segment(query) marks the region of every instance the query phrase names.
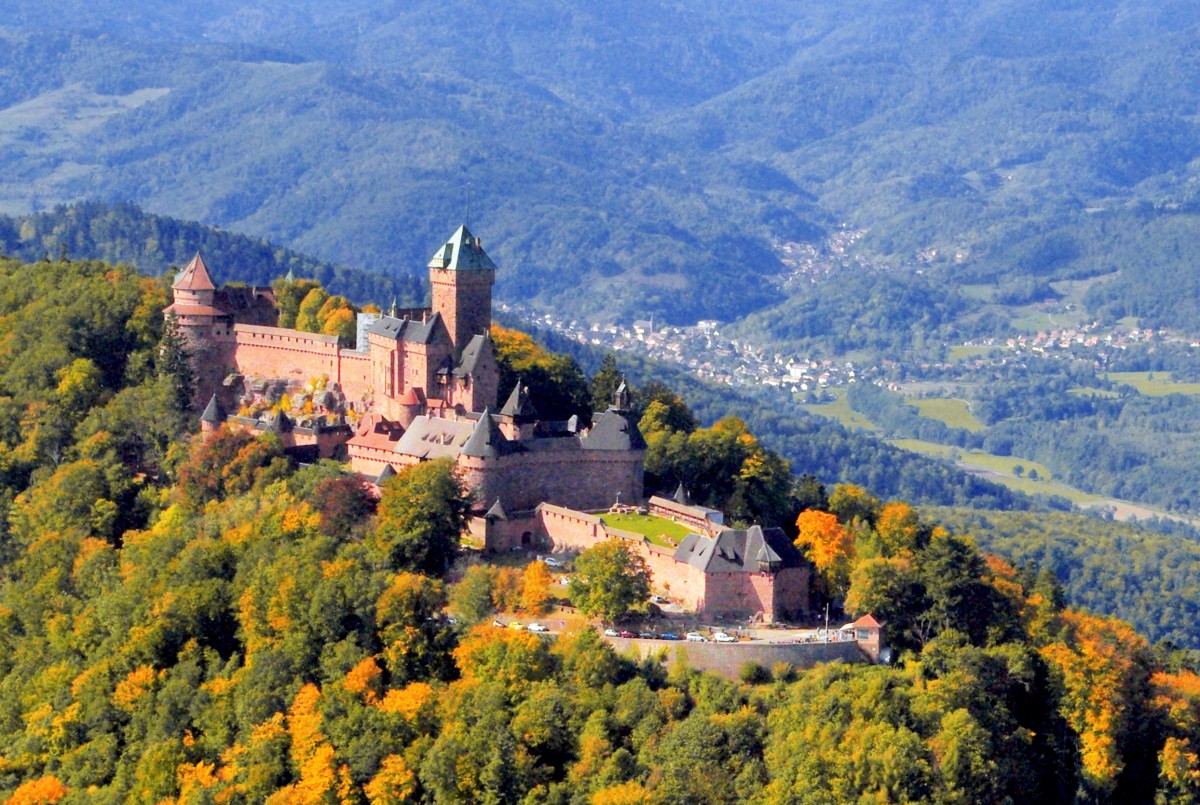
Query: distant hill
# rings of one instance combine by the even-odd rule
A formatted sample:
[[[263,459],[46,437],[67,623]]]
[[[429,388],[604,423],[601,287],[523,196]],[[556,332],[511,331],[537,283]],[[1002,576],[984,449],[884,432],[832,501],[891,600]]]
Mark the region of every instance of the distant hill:
[[[217,282],[237,281],[253,285],[267,285],[291,272],[298,278],[316,279],[330,291],[360,303],[373,302],[383,308],[394,298],[402,305],[417,305],[426,298],[425,279],[415,272],[388,277],[325,262],[256,239],[188,221],[148,214],[129,203],[110,205],[90,201],[22,217],[0,216],[0,253],[30,261],[63,257],[92,259],[132,265],[144,274],[155,275],[184,266],[196,252],[202,253]]]
[[[420,262],[449,225],[469,215],[501,267],[498,293],[592,317],[735,318],[780,302],[778,242],[817,241],[842,222],[869,230],[860,248],[877,263],[907,276],[918,264],[935,285],[979,284],[1049,294],[1047,280],[1118,273],[1086,298],[1095,314],[1200,331],[1200,303],[1170,298],[1156,277],[1170,276],[1187,289],[1200,242],[1195,189],[1200,144],[1192,114],[1200,91],[1194,42],[1200,7],[1179,1],[1112,0],[1066,5],[1045,0],[842,4],[827,0],[766,0],[741,9],[711,0],[687,4],[585,2],[480,4],[471,0],[281,4],[222,0],[199,9],[163,3],[134,13],[124,4],[13,0],[0,30],[0,210],[19,213],[81,198],[135,201],[148,210],[252,233],[330,261],[393,273]],[[981,301],[950,299],[952,322],[978,328]],[[771,328],[791,332],[807,306],[791,304],[767,315]],[[828,283],[791,290],[800,299],[820,298]],[[848,344],[846,322],[828,319],[828,332]]]

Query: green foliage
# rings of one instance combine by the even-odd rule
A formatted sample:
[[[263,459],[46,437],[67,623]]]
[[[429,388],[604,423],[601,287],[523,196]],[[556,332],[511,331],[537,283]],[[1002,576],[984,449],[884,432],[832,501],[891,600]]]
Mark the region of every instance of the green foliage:
[[[465,528],[471,504],[470,497],[454,473],[454,465],[451,460],[441,459],[404,468],[392,478],[385,481],[378,509],[378,520],[375,532],[367,543],[376,560],[389,566],[438,575],[444,574],[458,554],[460,536]]]
[[[568,589],[568,595],[572,603],[587,615],[598,617],[606,623],[612,623],[632,611],[643,609],[649,594],[650,574],[644,560],[617,539],[610,539],[584,551],[576,558]]]
[[[499,399],[505,401],[518,381],[529,388],[531,399],[540,417],[549,420],[565,420],[574,415],[586,420],[591,416],[590,395],[584,374],[574,359],[567,355],[549,352],[524,333],[493,325],[491,334],[494,342],[496,359],[499,370]]]

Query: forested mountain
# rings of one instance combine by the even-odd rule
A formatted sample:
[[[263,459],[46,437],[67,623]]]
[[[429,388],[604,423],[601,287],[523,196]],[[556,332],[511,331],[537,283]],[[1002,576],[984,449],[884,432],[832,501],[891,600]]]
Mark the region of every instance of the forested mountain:
[[[868,232],[857,248],[882,275],[919,266],[937,287],[969,281],[1013,293],[1048,294],[1047,279],[1113,275],[1086,298],[1094,313],[1200,331],[1199,294],[1163,294],[1195,284],[1189,268],[1197,249],[1194,108],[1199,89],[1193,40],[1200,14],[1193,3],[1117,0],[1065,5],[1045,0],[841,4],[826,0],[771,0],[735,9],[727,3],[602,3],[356,2],[347,4],[219,2],[199,10],[172,3],[129,4],[14,1],[0,24],[0,200],[9,213],[86,197],[136,201],[149,210],[249,232],[331,261],[394,273],[419,265],[450,223],[470,214],[501,268],[499,292],[599,317],[731,318],[778,303],[783,273],[774,244],[818,239],[842,223]],[[807,322],[803,301],[771,313],[765,324],[790,337],[810,329],[847,338],[837,321]],[[943,324],[982,310],[979,299],[950,295],[922,333],[937,334]],[[801,283],[785,292],[818,301],[831,285]],[[885,296],[868,274],[863,293]]]
[[[1189,653],[1153,645],[1123,622],[1070,607],[1052,571],[983,554],[955,527],[942,528],[901,501],[884,502],[858,486],[790,485],[786,465],[736,419],[703,428],[672,389],[645,384],[640,392],[651,472],[672,479],[697,459],[713,462],[702,494],[740,516],[784,516],[814,565],[819,594],[887,621],[894,666],[836,663],[806,670],[746,664],[736,680],[619,654],[578,618],[554,637],[489,625],[497,608],[543,618],[548,597],[533,573],[499,569],[474,625],[449,619],[486,562],[463,554],[457,540],[470,502],[446,461],[424,462],[385,481],[379,499],[333,461],[297,468],[274,436],[223,429],[208,439],[191,438],[190,386],[180,336],[163,318],[167,283],[102,262],[0,260],[0,797],[11,803],[312,803],[483,802],[561,805],[898,801],[1186,802],[1200,794],[1200,667]],[[500,331],[497,340],[504,370],[559,387],[565,400],[601,395],[614,374],[608,365],[587,381],[569,358],[549,354],[522,335]],[[1008,531],[1002,519],[967,516],[963,528]],[[1056,538],[1087,533],[1087,522],[1055,523]]]

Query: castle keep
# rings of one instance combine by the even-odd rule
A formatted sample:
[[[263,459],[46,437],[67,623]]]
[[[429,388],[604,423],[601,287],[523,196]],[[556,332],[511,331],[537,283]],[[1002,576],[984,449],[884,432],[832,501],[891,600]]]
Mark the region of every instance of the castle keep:
[[[539,416],[535,399],[519,380],[499,405],[499,373],[490,335],[492,290],[496,268],[476,237],[462,225],[428,262],[433,307],[359,316],[357,346],[349,349],[336,337],[277,327],[276,299],[271,288],[217,288],[199,254],[176,277],[167,316],[173,316],[193,355],[200,398],[209,400],[200,421],[204,433],[225,425],[275,432],[286,447],[309,460],[334,457],[349,462],[351,469],[378,485],[405,465],[449,457],[473,495],[476,514],[471,527],[489,550],[542,545],[557,550],[581,550],[602,539],[623,538],[649,562],[657,587],[701,611],[757,615],[769,620],[807,609],[809,564],[777,529],[725,530],[719,512],[692,506],[685,496],[672,500],[651,498],[650,509],[697,530],[674,550],[664,550],[630,534],[607,528],[591,512],[642,504],[645,444],[631,410],[630,397],[623,383],[608,408],[587,420],[547,421]],[[274,405],[291,389],[311,400],[301,417],[281,408],[262,420],[250,415],[266,401]]]

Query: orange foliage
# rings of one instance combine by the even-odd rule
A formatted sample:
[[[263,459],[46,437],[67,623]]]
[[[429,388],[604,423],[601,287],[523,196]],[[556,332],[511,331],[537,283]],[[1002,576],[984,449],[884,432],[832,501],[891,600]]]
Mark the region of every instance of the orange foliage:
[[[552,577],[544,562],[536,561],[528,565],[523,573],[522,582],[521,609],[529,614],[536,615],[544,614],[548,609],[553,597],[551,593]]]
[[[362,695],[367,704],[374,704],[377,700],[381,681],[382,671],[372,656],[360,662],[346,674],[343,680],[344,687],[352,693]]]
[[[453,653],[454,658],[464,679],[469,680],[486,679],[510,686],[515,684],[537,680],[548,676],[550,671],[550,658],[546,643],[533,633],[496,628],[481,623],[471,629]]]
[[[154,670],[149,666],[140,666],[129,673],[116,687],[112,696],[112,702],[116,707],[131,712],[138,700],[150,691],[157,677]]]
[[[886,503],[880,510],[875,527],[887,555],[891,556],[915,550],[920,531],[920,524],[916,513],[909,504],[898,501]]]
[[[18,787],[7,801],[6,805],[48,805],[59,802],[68,792],[69,788],[54,776],[49,775],[27,782]]]
[[[845,590],[854,556],[853,538],[850,533],[838,520],[834,514],[816,510],[806,510],[799,515],[796,522],[798,534],[794,544],[803,549],[832,590]]]
[[[1110,792],[1125,765],[1116,742],[1130,716],[1129,709],[1136,696],[1133,692],[1146,665],[1147,642],[1126,623],[1067,609],[1058,616],[1061,624],[1067,628],[1068,642],[1055,642],[1041,648],[1042,655],[1061,676],[1065,690],[1064,711],[1069,722],[1079,735],[1083,775],[1097,790]]]
[[[200,761],[194,764],[185,763],[178,766],[177,774],[180,791],[179,801],[185,802],[199,791],[213,786],[218,782],[214,764]]]
[[[414,682],[399,690],[390,690],[377,706],[383,711],[402,715],[406,720],[411,721],[433,704],[434,689],[430,685],[424,682]]]
[[[381,762],[380,767],[374,778],[364,787],[370,805],[397,805],[410,801],[415,789],[415,775],[401,756],[390,755]]]

